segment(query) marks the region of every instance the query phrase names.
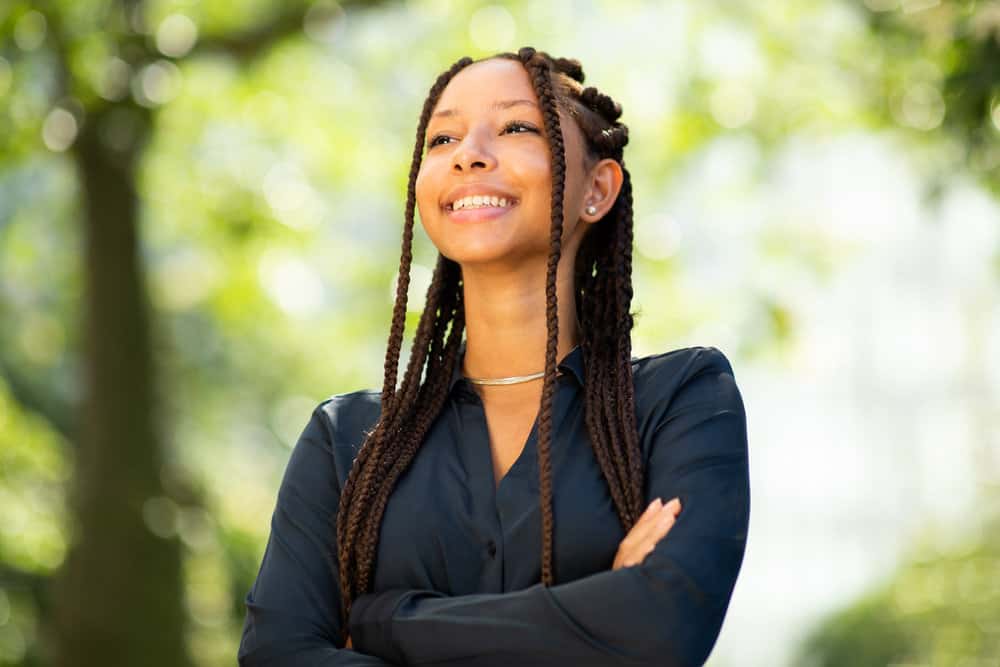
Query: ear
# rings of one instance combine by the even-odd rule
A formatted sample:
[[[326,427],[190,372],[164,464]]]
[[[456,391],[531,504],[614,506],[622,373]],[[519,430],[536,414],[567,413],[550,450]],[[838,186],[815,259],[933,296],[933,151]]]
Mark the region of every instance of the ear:
[[[610,158],[604,158],[596,163],[589,171],[583,199],[581,203],[580,219],[585,222],[592,223],[601,219],[612,207],[620,191],[624,177],[623,171],[619,162]],[[587,208],[593,206],[596,210],[593,214],[587,213]]]

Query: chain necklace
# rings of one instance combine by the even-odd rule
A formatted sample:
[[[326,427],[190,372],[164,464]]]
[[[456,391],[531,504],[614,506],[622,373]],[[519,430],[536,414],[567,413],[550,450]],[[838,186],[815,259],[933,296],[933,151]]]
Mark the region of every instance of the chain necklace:
[[[506,385],[520,383],[543,377],[545,373],[544,370],[533,374],[500,378],[473,378],[466,376],[465,377],[470,383],[480,385]]]
[[[523,375],[500,378],[473,378],[463,375],[470,383],[478,385],[507,385],[521,383],[540,378],[545,375],[545,370],[539,372],[527,375]],[[571,351],[576,349],[577,345]]]

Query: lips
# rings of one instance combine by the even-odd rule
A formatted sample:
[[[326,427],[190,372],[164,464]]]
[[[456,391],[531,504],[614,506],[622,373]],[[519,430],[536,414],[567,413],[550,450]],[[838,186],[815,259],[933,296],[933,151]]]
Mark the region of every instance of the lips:
[[[451,204],[456,201],[465,197],[478,195],[493,196],[517,203],[518,199],[515,195],[504,188],[487,183],[469,183],[453,188],[447,192],[440,203],[443,209],[448,210]]]
[[[467,223],[472,222],[479,222],[497,219],[507,214],[518,206],[518,202],[514,202],[505,207],[495,206],[490,206],[462,209],[456,211],[446,208],[444,210],[449,219],[454,221]]]

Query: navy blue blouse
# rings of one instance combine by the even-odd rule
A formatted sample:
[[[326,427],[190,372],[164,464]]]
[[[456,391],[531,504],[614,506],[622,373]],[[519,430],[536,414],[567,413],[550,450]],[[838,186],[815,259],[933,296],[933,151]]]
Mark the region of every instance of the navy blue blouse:
[[[541,585],[541,522],[537,473],[537,418],[522,452],[505,476],[495,485],[486,418],[480,398],[456,366],[447,401],[408,471],[399,480],[386,507],[379,541],[373,591],[354,600],[349,622],[352,650],[344,647],[334,525],[341,490],[365,433],[380,416],[380,390],[363,390],[337,395],[319,403],[293,450],[278,493],[269,538],[257,578],[246,599],[247,613],[238,654],[240,666],[337,666],[376,665],[525,666],[702,665],[718,637],[744,556],[750,507],[746,414],[729,360],[715,347],[690,347],[632,359],[638,430],[646,473],[645,500],[680,498],[683,508],[672,528],[640,565],[610,570],[624,533],[583,421],[585,369],[579,345],[562,358],[554,401],[552,447],[555,586]]]

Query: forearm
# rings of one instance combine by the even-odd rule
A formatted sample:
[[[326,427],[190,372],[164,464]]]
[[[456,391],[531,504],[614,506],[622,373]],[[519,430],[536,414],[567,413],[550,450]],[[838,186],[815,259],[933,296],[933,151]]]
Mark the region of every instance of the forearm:
[[[294,651],[290,653],[283,651],[271,653],[265,651],[242,655],[237,663],[242,667],[395,667],[394,663],[388,662],[378,657],[369,655],[350,649],[338,649],[331,645],[305,647]]]
[[[338,649],[332,646],[317,646],[289,653],[277,653],[270,657],[263,654],[242,656],[238,663],[242,667],[395,667],[394,663],[390,663],[380,658],[355,651],[351,649]]]
[[[351,630],[355,645],[362,650],[400,663],[425,665],[449,662],[467,667],[489,667],[513,664],[556,667],[568,664],[583,666],[643,665],[684,666],[702,664],[714,643],[726,606],[691,585],[679,569],[663,562],[655,573],[635,567],[599,573],[574,582],[546,588],[539,584],[519,592],[448,597],[432,591],[388,591],[359,598],[352,613]]]

